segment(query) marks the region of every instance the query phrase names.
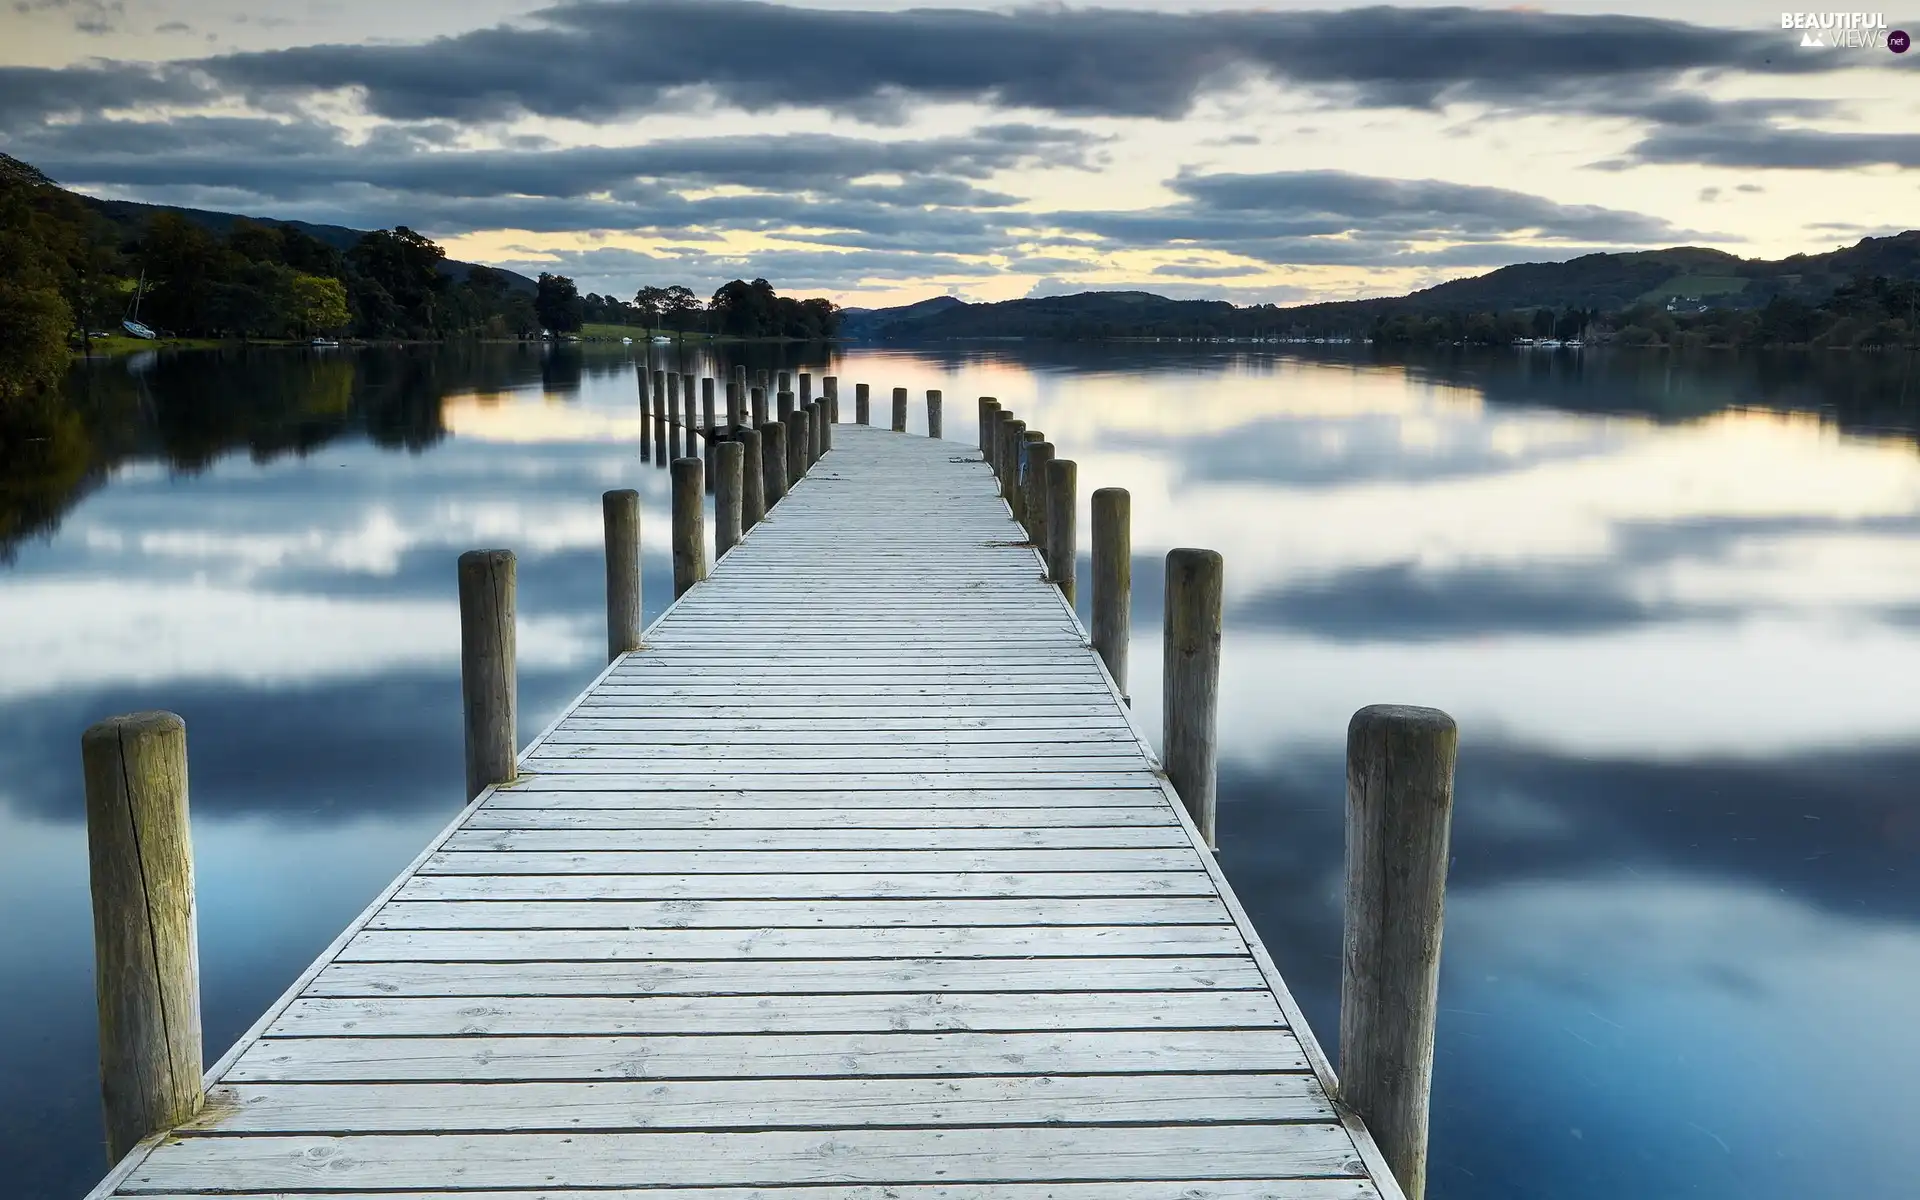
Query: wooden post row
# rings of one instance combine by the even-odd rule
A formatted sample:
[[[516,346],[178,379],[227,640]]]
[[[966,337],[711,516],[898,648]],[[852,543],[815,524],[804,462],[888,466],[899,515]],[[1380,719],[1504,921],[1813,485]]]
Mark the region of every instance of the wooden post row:
[[[787,493],[787,465],[786,428],[784,422],[770,421],[760,426],[764,502],[766,511],[770,512]]]
[[[714,488],[716,521],[715,544],[715,560],[723,557],[741,540],[744,514],[744,448],[738,441],[728,440],[714,446],[715,476]]]
[[[1223,591],[1223,559],[1216,551],[1178,547],[1166,554],[1163,647],[1163,746],[1165,771],[1209,847],[1216,847],[1217,707]]]
[[[1077,464],[1071,460],[1055,459],[1046,466],[1045,513],[1045,556],[1049,569],[1049,577],[1060,589],[1070,608],[1076,603],[1077,541]]]
[[[743,449],[742,462],[743,483],[742,492],[742,534],[750,530],[764,518],[766,509],[764,467],[762,461],[762,436],[758,429],[742,429],[736,436]]]
[[[676,599],[706,577],[703,464],[700,459],[689,456],[674,460],[671,466],[672,562]]]
[[[1025,471],[1023,505],[1024,525],[1028,532],[1028,539],[1044,553],[1048,544],[1047,525],[1048,508],[1047,499],[1048,467],[1055,458],[1055,446],[1044,440],[1035,440],[1028,445]]]
[[[467,794],[469,800],[489,786],[514,779],[517,736],[516,629],[516,557],[507,549],[468,551],[458,558],[458,585],[461,622],[462,674]]]
[[[1092,575],[1092,617],[1091,642],[1124,698],[1127,693],[1127,670],[1131,607],[1130,494],[1123,488],[1101,488],[1093,492],[1091,505]]]
[[[810,434],[808,416],[804,411],[796,410],[786,418],[788,460],[787,467],[789,488],[795,485],[806,473],[809,463]]]
[[[189,827],[185,728],[180,716],[166,712],[142,712],[103,720],[84,731],[81,742],[95,944],[100,1070],[109,1163],[116,1163],[144,1137],[190,1120],[204,1105],[202,1040],[193,864]]]
[[[1409,1200],[1421,1200],[1425,1188],[1431,1082],[1457,729],[1450,715],[1432,708],[1380,705],[1359,709],[1350,722],[1347,746],[1346,882],[1339,1071],[1341,1097],[1361,1116]]]
[[[608,661],[639,647],[642,627],[640,554],[640,509],[638,492],[630,488],[603,492],[603,514],[607,607]]]
[[[1019,471],[1024,443],[1025,422],[1017,419],[1002,421],[1002,442],[1000,452],[1000,468],[1003,498],[1012,507],[1018,493]],[[1015,513],[1017,519],[1018,513],[1017,507]]]

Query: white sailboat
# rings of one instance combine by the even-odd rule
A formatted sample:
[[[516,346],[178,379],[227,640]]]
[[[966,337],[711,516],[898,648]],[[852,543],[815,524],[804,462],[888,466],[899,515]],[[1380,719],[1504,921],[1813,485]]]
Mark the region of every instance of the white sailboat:
[[[142,271],[136,289],[136,293],[129,310],[121,323],[122,328],[131,336],[145,340],[157,340],[158,336],[155,331],[138,320],[139,306],[144,290],[144,271]]]

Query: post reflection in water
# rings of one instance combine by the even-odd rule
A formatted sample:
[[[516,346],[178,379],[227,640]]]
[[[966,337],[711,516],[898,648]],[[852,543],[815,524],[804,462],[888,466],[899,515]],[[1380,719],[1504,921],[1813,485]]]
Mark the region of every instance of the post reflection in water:
[[[66,399],[4,415],[0,606],[0,906],[0,1163],[21,1195],[78,1194],[101,1172],[78,732],[106,714],[166,706],[188,720],[210,1054],[226,1047],[460,806],[461,764],[454,556],[475,546],[509,546],[519,555],[522,728],[537,731],[604,662],[601,490],[641,492],[646,617],[671,597],[665,464],[694,446],[666,378],[806,373],[954,398],[993,395],[1078,464],[1082,530],[1096,488],[1130,489],[1134,562],[1133,704],[1157,728],[1162,558],[1175,545],[1214,547],[1227,560],[1219,821],[1222,860],[1325,1043],[1336,1042],[1344,730],[1355,708],[1383,700],[1446,708],[1462,727],[1428,1194],[1448,1198],[1904,1194],[1903,1130],[1920,1118],[1920,1043],[1906,999],[1919,984],[1920,718],[1920,465],[1911,359],[1886,356],[1445,355],[1403,360],[1210,346],[1023,346],[1012,350],[469,346],[433,349],[152,354],[76,368]],[[643,409],[636,371],[655,371]]]

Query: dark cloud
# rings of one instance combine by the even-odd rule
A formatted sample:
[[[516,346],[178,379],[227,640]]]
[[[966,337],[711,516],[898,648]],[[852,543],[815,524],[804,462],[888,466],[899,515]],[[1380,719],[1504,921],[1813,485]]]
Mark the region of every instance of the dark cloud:
[[[757,110],[793,105],[882,114],[909,100],[977,101],[1070,114],[1171,118],[1183,115],[1203,92],[1259,76],[1332,93],[1362,106],[1430,108],[1458,101],[1534,107],[1599,104],[1626,93],[1657,99],[1690,73],[1706,71],[1801,72],[1836,68],[1835,56],[1798,56],[1776,31],[1733,32],[1655,18],[1442,8],[1363,7],[1341,11],[1174,13],[1033,7],[1007,12],[918,9],[890,12],[824,10],[740,0],[589,0],[545,9],[532,24],[480,30],[415,45],[323,45],[219,57],[198,64],[224,84],[258,93],[361,89],[372,112],[394,119],[497,119],[528,113],[597,121],[635,112],[714,102]]]
[[[24,131],[51,119],[155,105],[197,103],[211,95],[204,84],[177,70],[114,63],[108,66],[76,66],[58,69],[21,66],[0,66],[0,126],[11,131]]]
[[[1611,168],[1645,164],[1703,164],[1726,167],[1828,170],[1887,165],[1905,168],[1920,168],[1920,133],[1875,133],[1783,128],[1771,125],[1734,123],[1705,129],[1658,129],[1636,143],[1621,161],[1602,164]]]
[[[1150,210],[1048,213],[1048,222],[1061,229],[1095,234],[1109,242],[1140,246],[1201,245],[1272,263],[1434,266],[1498,265],[1542,256],[1544,247],[1512,245],[1516,239],[1555,242],[1554,255],[1627,245],[1656,245],[1705,236],[1644,214],[1589,205],[1568,205],[1509,189],[1435,181],[1394,180],[1339,171],[1302,171],[1261,174],[1183,174],[1169,185],[1183,200]],[[1434,242],[1462,243],[1435,251],[1415,245]]]

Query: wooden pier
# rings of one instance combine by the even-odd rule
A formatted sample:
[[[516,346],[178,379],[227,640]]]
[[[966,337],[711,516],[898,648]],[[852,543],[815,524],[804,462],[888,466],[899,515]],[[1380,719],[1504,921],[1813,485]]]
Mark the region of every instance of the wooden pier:
[[[562,1200],[1399,1200],[1403,1193],[1358,1117],[1332,1102],[1334,1075],[1200,834],[978,451],[967,445],[841,423],[828,455],[519,755],[516,780],[486,788],[210,1071],[200,1114],[135,1146],[92,1196],[244,1195]]]

